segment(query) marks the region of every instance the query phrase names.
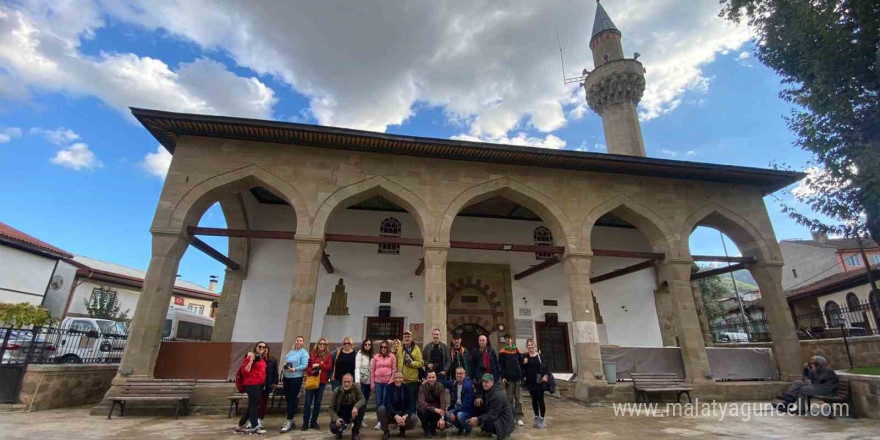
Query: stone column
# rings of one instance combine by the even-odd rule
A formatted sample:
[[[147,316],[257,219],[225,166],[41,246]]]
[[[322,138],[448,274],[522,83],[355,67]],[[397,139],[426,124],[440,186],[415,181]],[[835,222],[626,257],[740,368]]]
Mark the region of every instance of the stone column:
[[[591,253],[570,253],[563,256],[563,265],[569,280],[573,335],[576,356],[577,372],[577,377],[588,385],[601,383],[604,376],[600,348],[599,335],[593,306],[594,302],[590,283]],[[577,390],[578,398],[587,398],[586,394]]]
[[[659,266],[660,280],[667,284],[671,300],[675,310],[675,320],[676,334],[681,350],[686,377],[689,382],[705,382],[710,374],[710,369],[702,333],[690,284],[691,269],[693,262],[689,260],[665,260]]]
[[[654,291],[655,297],[655,306],[657,313],[662,342],[663,346],[668,347],[677,347],[675,327],[675,311],[668,286],[664,285],[659,287]]]
[[[698,315],[703,336],[704,344],[709,345],[714,343],[713,337],[707,315],[700,285],[696,280],[690,283]]]
[[[291,292],[283,343],[282,352],[289,350],[297,336],[303,336],[306,348],[311,342],[311,333],[320,264],[325,244],[322,239],[308,238],[296,238],[295,243],[295,255],[294,278]]]
[[[238,309],[243,281],[247,278],[246,269],[243,267],[237,270],[226,269],[223,287],[219,301],[219,306],[212,335],[212,342],[230,342],[232,336]]]
[[[750,272],[758,284],[766,317],[773,342],[773,353],[780,375],[780,379],[786,381],[799,379],[801,375],[801,366],[803,362],[801,349],[788,304],[782,286],[782,262],[767,262],[749,265]]]
[[[424,343],[432,341],[432,332],[434,328],[440,329],[441,334],[440,341],[447,341],[447,315],[446,292],[447,286],[446,271],[448,252],[449,248],[440,246],[424,246],[425,304],[425,320]]]
[[[132,321],[128,338],[120,365],[118,376],[139,377],[152,377],[154,368],[160,345],[163,326],[172,296],[180,260],[189,243],[188,235],[177,232],[154,232],[152,242],[152,255]]]

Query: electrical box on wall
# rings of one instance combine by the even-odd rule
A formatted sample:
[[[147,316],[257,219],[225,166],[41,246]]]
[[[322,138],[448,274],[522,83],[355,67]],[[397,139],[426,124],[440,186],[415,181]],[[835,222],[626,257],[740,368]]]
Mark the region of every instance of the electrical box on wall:
[[[391,307],[387,305],[380,305],[379,307],[379,311],[378,316],[381,318],[390,318],[391,316]]]

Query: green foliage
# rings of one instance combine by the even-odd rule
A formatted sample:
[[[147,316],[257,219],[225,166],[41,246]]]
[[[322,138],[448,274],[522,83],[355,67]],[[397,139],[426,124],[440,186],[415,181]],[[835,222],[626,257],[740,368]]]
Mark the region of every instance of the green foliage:
[[[53,320],[49,311],[45,308],[27,303],[20,303],[16,304],[8,303],[0,303],[0,322],[5,326],[19,327],[38,326],[49,325]]]
[[[720,15],[734,22],[746,21],[757,33],[757,58],[780,75],[786,87],[779,96],[796,106],[786,121],[798,137],[795,145],[813,154],[812,171],[800,191],[794,191],[795,197],[815,211],[832,219],[833,224],[800,212],[783,203],[783,211],[801,224],[814,230],[854,237],[870,233],[874,240],[880,242],[880,3],[876,0],[719,0],[724,5]]]
[[[130,309],[120,313],[120,304],[117,296],[117,292],[108,288],[102,288],[94,288],[89,298],[84,300],[84,304],[90,317],[98,319],[107,319],[117,321],[128,321],[128,313]]]
[[[722,299],[733,296],[733,290],[727,287],[720,276],[714,276],[712,277],[700,279],[698,283],[700,287],[704,305],[704,312],[710,322],[723,318],[725,313],[720,301]]]

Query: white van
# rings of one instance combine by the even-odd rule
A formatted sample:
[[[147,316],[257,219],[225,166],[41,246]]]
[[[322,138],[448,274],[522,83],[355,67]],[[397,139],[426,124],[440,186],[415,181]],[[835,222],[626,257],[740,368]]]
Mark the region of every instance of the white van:
[[[69,317],[63,320],[58,333],[49,337],[54,346],[55,352],[53,357],[56,362],[63,363],[102,362],[117,362],[121,359],[128,334],[128,329],[125,323],[104,319]]]
[[[170,306],[163,326],[162,337],[162,341],[210,341],[213,333],[214,319],[191,311],[183,307],[177,306]]]

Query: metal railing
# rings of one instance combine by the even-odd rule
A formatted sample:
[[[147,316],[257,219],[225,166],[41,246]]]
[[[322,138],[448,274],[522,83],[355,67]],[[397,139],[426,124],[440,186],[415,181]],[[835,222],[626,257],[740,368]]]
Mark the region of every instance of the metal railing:
[[[799,339],[822,339],[876,335],[880,334],[880,304],[865,303],[853,308],[836,308],[827,309],[823,312],[818,312],[796,315],[794,323],[796,327]],[[770,330],[766,319],[761,319],[745,322],[740,319],[730,319],[711,325],[710,329],[715,343],[756,342],[771,342]]]
[[[62,329],[52,326],[30,328],[0,328],[0,365],[20,365],[50,363],[113,363],[120,361],[128,335],[93,331],[80,331],[72,329]]]

